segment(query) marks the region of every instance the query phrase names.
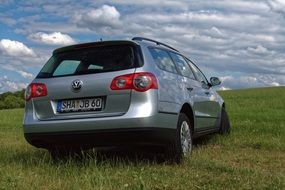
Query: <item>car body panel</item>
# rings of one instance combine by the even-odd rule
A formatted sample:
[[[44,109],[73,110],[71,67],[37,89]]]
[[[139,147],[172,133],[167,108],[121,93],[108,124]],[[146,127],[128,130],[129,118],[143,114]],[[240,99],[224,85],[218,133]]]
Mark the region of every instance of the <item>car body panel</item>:
[[[198,83],[194,82],[198,85],[193,87],[193,92],[191,93],[195,94],[194,97],[194,104],[195,116],[197,120],[197,127],[196,125],[197,130],[201,130],[204,128],[209,128],[215,125],[216,121],[218,117],[219,107],[220,107],[218,102],[216,102],[216,98],[211,89],[207,89],[201,88],[201,85],[197,82]]]

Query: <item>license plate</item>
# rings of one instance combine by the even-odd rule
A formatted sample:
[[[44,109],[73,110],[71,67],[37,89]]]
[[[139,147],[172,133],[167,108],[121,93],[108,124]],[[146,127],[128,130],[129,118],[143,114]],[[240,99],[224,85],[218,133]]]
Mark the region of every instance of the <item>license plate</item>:
[[[102,110],[102,102],[103,102],[102,98],[87,98],[89,99],[84,99],[66,100],[62,100],[58,101],[57,106],[57,112],[70,112],[89,111],[98,111]]]

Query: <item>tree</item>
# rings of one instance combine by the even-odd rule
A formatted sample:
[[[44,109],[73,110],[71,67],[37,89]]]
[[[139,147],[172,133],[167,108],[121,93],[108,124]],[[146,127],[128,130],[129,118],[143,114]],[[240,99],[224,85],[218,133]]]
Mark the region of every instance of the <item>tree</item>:
[[[24,90],[20,91],[18,91],[13,93],[11,92],[6,92],[2,94],[0,94],[0,109],[6,109],[19,108],[23,108],[25,105],[24,94]]]

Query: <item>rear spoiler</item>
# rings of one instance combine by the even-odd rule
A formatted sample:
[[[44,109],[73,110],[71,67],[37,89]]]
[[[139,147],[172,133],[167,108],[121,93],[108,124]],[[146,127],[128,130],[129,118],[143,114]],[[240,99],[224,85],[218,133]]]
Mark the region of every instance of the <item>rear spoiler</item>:
[[[113,45],[136,45],[138,44],[133,41],[123,40],[119,40],[121,41],[102,41],[86,43],[79,44],[67,46],[56,49],[53,51],[53,55],[56,54],[64,52],[73,51],[75,50],[88,48],[104,46]]]

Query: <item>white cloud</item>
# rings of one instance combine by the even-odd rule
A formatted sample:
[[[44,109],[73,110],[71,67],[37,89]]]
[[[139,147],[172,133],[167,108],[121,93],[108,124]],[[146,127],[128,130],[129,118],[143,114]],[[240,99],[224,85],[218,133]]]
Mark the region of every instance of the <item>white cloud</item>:
[[[272,10],[273,10],[280,13],[285,15],[285,1],[283,0],[269,0],[268,3]]]
[[[282,86],[277,82],[273,82],[269,85],[276,86]]]
[[[0,53],[1,51],[4,55],[15,56],[19,56],[34,57],[36,56],[35,52],[33,50],[29,48],[21,42],[17,41],[15,41],[8,39],[2,39],[0,42]]]
[[[125,1],[117,0],[105,0],[101,2],[103,2],[114,3],[124,5],[129,5],[146,6],[150,6],[173,7],[178,7],[180,8],[187,7],[187,4],[188,6],[187,0],[178,1],[176,0],[148,0],[150,1],[144,0],[135,0],[137,1],[129,0],[123,0]]]
[[[27,37],[30,39],[34,41],[46,44],[53,45],[68,45],[75,44],[76,42],[73,38],[66,34],[62,34],[61,32],[45,33],[41,32],[36,32],[38,33],[31,34]]]
[[[225,36],[219,29],[214,26],[210,29],[210,30],[208,35],[211,36],[218,38],[224,37]]]
[[[268,52],[268,49],[262,46],[263,45],[259,45],[254,48],[250,47],[247,48],[248,51],[259,54],[264,54]]]
[[[280,86],[285,85],[285,84],[280,83],[281,81],[285,81],[285,77],[278,78],[271,75],[267,75],[255,74],[251,76],[247,75],[235,76],[237,77],[231,76],[226,76],[220,77],[220,78],[222,82],[222,89],[225,88],[231,87],[234,88],[246,88],[259,87],[276,86]]]
[[[4,77],[0,77],[0,93],[3,93],[9,91],[16,91],[24,89],[29,84],[27,83],[14,81],[10,80],[7,76],[2,76]]]
[[[23,65],[22,67],[21,63],[18,65],[14,64],[16,65],[12,64],[8,65],[1,64],[1,61],[0,64],[0,68],[4,70],[10,71],[14,72],[13,71],[19,74],[24,78],[28,80],[30,80],[34,78],[34,75],[31,73],[27,72],[23,70]],[[8,77],[6,76],[5,76],[6,78]]]
[[[231,90],[231,88],[226,87],[222,86],[221,87],[217,87],[217,90],[225,91],[226,90]]]
[[[16,24],[17,23],[16,20],[6,16],[4,14],[0,13],[0,23],[3,23],[9,25],[7,26],[12,26]]]
[[[33,77],[33,74],[23,71],[19,70],[20,71],[15,71],[17,72],[22,76],[25,78],[29,79],[33,79],[34,75]]]
[[[93,9],[81,12],[75,14],[73,18],[73,22],[82,27],[91,28],[95,30],[98,29],[107,33],[109,29],[115,29],[120,27],[122,23],[121,24],[120,18],[121,14],[119,12],[114,6],[104,5],[99,8],[95,9]]]

